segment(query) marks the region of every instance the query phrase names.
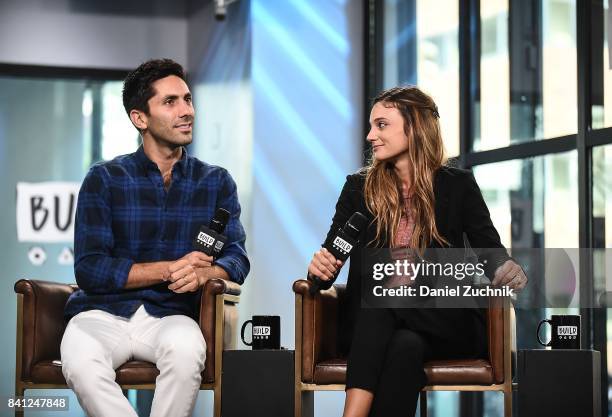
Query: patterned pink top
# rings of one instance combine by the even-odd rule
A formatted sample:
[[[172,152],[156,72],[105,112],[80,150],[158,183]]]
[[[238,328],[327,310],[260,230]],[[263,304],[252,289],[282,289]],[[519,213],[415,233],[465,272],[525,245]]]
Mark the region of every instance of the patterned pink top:
[[[403,200],[404,212],[401,218],[397,233],[394,240],[393,248],[390,249],[392,261],[399,260],[408,259],[409,262],[414,262],[414,256],[413,252],[410,248],[410,241],[414,231],[415,225],[415,221],[411,201],[412,197],[403,189]],[[414,281],[410,279],[412,274],[407,275],[396,275],[392,277],[385,283],[384,287],[391,288],[403,285],[411,285]]]
[[[403,197],[404,212],[401,217],[400,222],[393,246],[397,248],[404,248],[409,247],[415,225],[411,201],[412,197],[408,195],[404,194]]]

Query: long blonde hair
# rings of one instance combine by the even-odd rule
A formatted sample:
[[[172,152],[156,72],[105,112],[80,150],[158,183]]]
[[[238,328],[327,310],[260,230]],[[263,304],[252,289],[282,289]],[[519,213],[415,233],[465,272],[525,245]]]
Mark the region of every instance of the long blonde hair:
[[[409,245],[422,255],[425,249],[434,239],[442,244],[449,243],[438,232],[435,219],[433,182],[435,172],[447,162],[440,130],[438,109],[432,98],[414,86],[390,88],[379,94],[373,101],[373,105],[380,103],[387,107],[393,107],[399,110],[404,120],[404,130],[408,143],[408,156],[410,161],[412,184],[412,207],[415,225]],[[373,214],[376,225],[376,236],[374,240],[379,244],[386,242],[391,246],[394,244],[403,211],[402,187],[400,178],[395,171],[393,162],[373,159],[365,169],[366,176],[364,193],[368,210]]]

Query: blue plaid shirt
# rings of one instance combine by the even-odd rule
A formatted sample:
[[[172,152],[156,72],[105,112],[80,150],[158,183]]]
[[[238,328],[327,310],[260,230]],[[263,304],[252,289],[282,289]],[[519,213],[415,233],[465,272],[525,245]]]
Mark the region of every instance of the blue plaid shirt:
[[[80,290],[71,295],[65,307],[65,318],[69,319],[81,311],[100,309],[119,316],[130,317],[142,304],[150,315],[158,317],[181,314],[195,318],[200,292],[177,294],[167,288],[169,283],[134,289],[124,289],[131,268],[134,263],[177,260],[193,250],[193,241],[201,225],[208,225],[217,208],[222,207],[230,212],[231,216],[224,233],[229,239],[221,255],[214,263],[226,270],[231,280],[240,284],[245,280],[250,267],[245,248],[245,233],[239,219],[240,209],[235,182],[225,169],[205,163],[188,155],[184,148],[182,159],[173,166],[171,185],[166,192],[161,174],[156,164],[149,160],[141,146],[136,152],[94,165],[87,174],[80,189],[76,213],[74,246],[75,258],[75,274]]]

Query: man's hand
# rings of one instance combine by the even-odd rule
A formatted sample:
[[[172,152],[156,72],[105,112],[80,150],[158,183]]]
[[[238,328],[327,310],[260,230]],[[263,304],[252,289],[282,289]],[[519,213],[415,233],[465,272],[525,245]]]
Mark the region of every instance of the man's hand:
[[[199,251],[193,251],[176,261],[170,264],[168,268],[166,280],[171,282],[168,288],[177,293],[192,292],[203,286],[210,276],[210,274],[206,274],[206,269],[211,268],[213,258]]]
[[[515,290],[516,292],[520,292],[527,284],[528,280],[521,266],[512,260],[508,260],[496,269],[492,283],[495,286],[500,286],[504,285]]]
[[[176,262],[185,261],[195,268],[211,267],[213,261],[213,257],[205,254],[205,253],[198,251],[192,251],[181,258]]]

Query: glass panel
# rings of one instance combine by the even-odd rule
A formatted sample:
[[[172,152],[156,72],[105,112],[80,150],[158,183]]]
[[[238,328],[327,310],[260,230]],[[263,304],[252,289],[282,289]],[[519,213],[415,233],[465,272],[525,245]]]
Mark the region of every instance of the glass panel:
[[[607,255],[604,249],[612,247],[612,145],[607,145],[594,148],[592,153],[593,169],[593,242],[594,252],[593,256],[595,294],[599,294],[603,290],[612,292],[612,258],[609,248]],[[607,308],[606,328],[607,352],[608,392],[609,409],[612,410],[612,309]]]
[[[424,91],[432,96],[439,109],[442,134],[448,155],[456,157],[459,153],[459,66],[458,51],[459,3],[455,0],[384,0],[384,22],[383,87],[388,88],[399,85],[416,84]]]
[[[593,94],[592,123],[594,128],[612,127],[612,51],[611,47],[612,39],[611,27],[612,23],[612,13],[610,10],[610,0],[603,0],[603,15],[592,14],[596,20],[593,25],[593,38],[595,54],[592,71],[593,85]],[[593,2],[593,8],[598,6],[597,2]],[[603,86],[599,83],[603,80]]]
[[[575,0],[543,0],[539,2],[510,2],[506,0],[493,0],[480,3],[481,34],[480,95],[476,102],[474,118],[475,131],[472,149],[478,151],[502,147],[512,144],[557,137],[577,133],[576,9]]]
[[[555,248],[578,248],[577,156],[575,151],[565,153],[553,154],[546,156],[481,165],[474,167],[474,173],[489,209],[494,224],[500,234],[502,242],[508,248],[516,247],[523,248],[542,247]]]
[[[578,248],[578,197],[577,174],[577,151],[570,152],[476,166],[473,171],[491,214],[492,220],[501,237],[502,243],[508,248]],[[541,348],[535,337],[537,325],[540,320],[553,314],[579,314],[578,310],[570,308],[538,309],[518,308],[516,312],[517,322],[517,349],[534,349]],[[486,393],[484,397],[485,401],[485,417],[503,416],[503,398],[497,393]],[[545,266],[531,263],[528,267],[530,274],[545,277]],[[528,285],[522,296],[533,301],[535,297],[543,297]],[[577,270],[574,284],[578,287]],[[577,289],[573,299],[579,299]],[[542,305],[536,300],[533,305]]]
[[[481,26],[481,51],[480,74],[481,79],[480,100],[476,106],[476,128],[475,149],[479,150],[503,147],[510,145],[510,102],[508,38],[508,0],[493,0],[480,2]]]
[[[548,0],[542,2],[543,28],[543,123],[542,133],[544,139],[570,134],[575,134],[577,130],[577,64],[576,41],[576,0]]]
[[[114,82],[106,82],[101,86],[102,106],[102,139],[101,143],[102,153],[102,159],[108,160],[120,155],[134,152],[138,146],[140,139],[138,132],[132,124],[124,109],[122,99],[122,95],[123,81],[116,81]]]

